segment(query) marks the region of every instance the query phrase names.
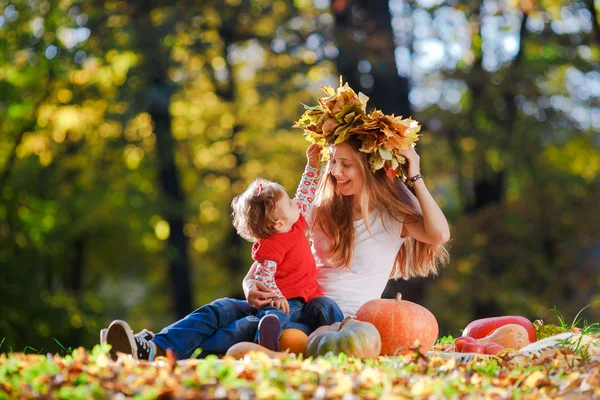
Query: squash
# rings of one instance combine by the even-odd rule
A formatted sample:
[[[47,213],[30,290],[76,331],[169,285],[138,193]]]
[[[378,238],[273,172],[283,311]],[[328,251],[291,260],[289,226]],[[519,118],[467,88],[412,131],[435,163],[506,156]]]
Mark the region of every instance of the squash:
[[[484,338],[476,340],[476,343],[485,345],[487,343],[492,342],[507,348],[518,350],[531,343],[530,342],[527,329],[520,325],[516,324],[508,324],[497,329],[489,335]]]
[[[230,356],[236,359],[242,359],[247,354],[251,352],[256,352],[263,353],[272,358],[276,358],[281,359],[290,355],[286,353],[276,352],[270,350],[265,347],[255,343],[251,342],[241,342],[232,346],[227,350],[226,355]]]
[[[478,339],[484,338],[497,329],[508,324],[517,324],[522,326],[527,330],[530,343],[531,342],[535,342],[537,337],[535,328],[533,323],[526,318],[521,316],[503,316],[499,317],[494,317],[475,320],[469,323],[463,331],[463,336],[469,336]]]
[[[316,330],[309,336],[305,355],[316,357],[331,352],[336,355],[342,352],[349,356],[360,358],[374,358],[379,356],[381,348],[381,340],[379,332],[371,323],[358,321],[351,317],[347,317],[341,323],[337,322],[328,326],[322,326]]]
[[[402,299],[399,292],[395,299],[382,299],[372,300],[364,304],[358,311],[356,316],[358,320],[372,323],[380,333],[382,342],[381,355],[394,356],[400,348],[412,348],[417,340],[420,344],[419,351],[424,354],[435,344],[439,331],[437,320],[431,312],[421,305]]]
[[[288,351],[297,355],[304,354],[308,340],[308,336],[301,330],[290,328],[283,330],[283,331],[279,340],[279,347],[281,351]]]

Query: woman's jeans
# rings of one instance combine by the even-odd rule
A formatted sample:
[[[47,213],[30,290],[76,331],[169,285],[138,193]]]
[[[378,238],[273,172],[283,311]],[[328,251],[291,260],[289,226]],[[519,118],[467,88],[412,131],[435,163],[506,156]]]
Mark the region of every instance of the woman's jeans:
[[[254,341],[259,321],[256,310],[247,304],[245,300],[223,298],[215,301],[196,310],[184,318],[165,328],[154,337],[153,342],[165,350],[169,347],[175,354],[178,359],[185,359],[191,357],[198,348],[202,349],[201,357],[211,354],[224,354],[232,345],[244,341]],[[302,321],[310,321],[309,325],[297,322],[288,323],[287,328],[295,328],[309,334],[319,325],[330,325],[343,319],[343,314],[336,302],[326,297],[316,297],[304,305]]]

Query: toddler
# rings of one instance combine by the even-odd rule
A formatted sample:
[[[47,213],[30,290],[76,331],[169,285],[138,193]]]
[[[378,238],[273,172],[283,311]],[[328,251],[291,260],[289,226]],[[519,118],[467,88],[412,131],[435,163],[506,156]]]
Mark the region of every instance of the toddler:
[[[260,178],[251,183],[247,190],[235,198],[232,203],[233,215],[233,223],[238,233],[244,238],[254,243],[252,250],[252,257],[255,262],[255,279],[263,283],[277,296],[270,305],[260,309],[257,315],[260,319],[259,327],[256,337],[258,343],[272,350],[278,351],[278,339],[282,330],[294,322],[302,322],[314,329],[321,324],[321,318],[313,316],[303,315],[304,305],[312,299],[323,295],[316,280],[317,268],[306,234],[307,224],[305,217],[310,208],[314,198],[320,174],[317,168],[320,156],[320,147],[312,144],[307,151],[308,162],[302,177],[295,197],[290,199],[284,188],[279,184]]]

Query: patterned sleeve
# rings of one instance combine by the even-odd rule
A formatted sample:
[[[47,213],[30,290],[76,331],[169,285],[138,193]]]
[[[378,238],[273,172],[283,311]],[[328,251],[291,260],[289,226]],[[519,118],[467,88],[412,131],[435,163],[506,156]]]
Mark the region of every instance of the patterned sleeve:
[[[320,170],[307,165],[301,179],[300,183],[296,192],[296,200],[300,213],[305,217],[310,209],[313,201],[321,174]]]
[[[269,260],[265,260],[261,262],[257,262],[255,273],[255,279],[261,282],[266,285],[269,289],[279,297],[284,297],[275,282],[275,274],[277,267],[277,263],[273,261]]]

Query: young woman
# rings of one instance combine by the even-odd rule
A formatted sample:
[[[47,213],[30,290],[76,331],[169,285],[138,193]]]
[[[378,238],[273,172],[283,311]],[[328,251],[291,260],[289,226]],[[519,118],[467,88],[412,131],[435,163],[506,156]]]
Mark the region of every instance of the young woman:
[[[443,213],[430,194],[420,171],[420,157],[407,140],[417,140],[405,127],[415,122],[386,116],[379,113],[365,114],[366,99],[338,88],[338,92],[328,90],[329,98],[319,100],[321,107],[303,127],[315,135],[320,143],[338,143],[328,146],[330,155],[312,208],[307,219],[313,244],[311,249],[318,268],[317,280],[325,297],[318,297],[305,305],[304,313],[320,315],[326,325],[341,320],[340,308],[345,316],[355,314],[363,303],[380,297],[389,278],[407,278],[436,274],[438,266],[447,263],[449,256],[444,244],[450,239],[449,226]],[[179,359],[189,357],[200,347],[206,353],[223,353],[234,343],[254,340],[259,321],[254,315],[276,297],[266,285],[254,279],[256,268],[254,264],[244,279],[243,287],[247,300],[221,299],[199,309],[185,318],[164,329],[154,339],[146,332],[134,335],[126,324],[116,320],[111,326],[114,340],[108,340],[113,349],[146,359],[162,354],[166,348],[171,348]],[[392,172],[374,157],[375,145],[385,141],[395,160],[401,159],[407,163],[405,174],[416,195],[412,194],[397,175],[397,162]],[[311,333],[309,328],[297,323],[289,326]],[[341,130],[339,121],[346,122],[351,130]],[[387,143],[390,137],[398,140]],[[306,113],[315,113],[313,108]]]
[[[332,147],[331,154],[312,209],[308,219],[313,241],[313,251],[319,272],[317,279],[325,295],[339,305],[345,316],[354,315],[363,303],[380,297],[389,279],[408,278],[416,276],[425,276],[437,273],[437,265],[448,263],[448,253],[444,245],[450,238],[448,223],[443,213],[429,192],[420,171],[420,159],[414,148],[401,151],[408,163],[407,175],[413,186],[416,198],[399,178],[390,179],[383,168],[374,172],[369,169],[368,154],[359,151],[361,143],[351,139]],[[252,279],[252,268],[243,283],[249,305],[259,307],[266,303],[269,292]]]

